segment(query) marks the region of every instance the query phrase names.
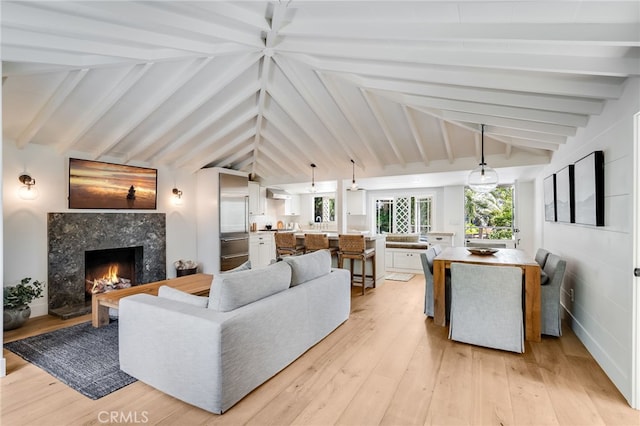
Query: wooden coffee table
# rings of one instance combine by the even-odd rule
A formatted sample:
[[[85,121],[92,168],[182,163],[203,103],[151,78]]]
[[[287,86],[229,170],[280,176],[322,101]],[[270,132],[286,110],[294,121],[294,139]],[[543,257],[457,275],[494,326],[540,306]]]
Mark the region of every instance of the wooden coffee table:
[[[199,273],[150,283],[112,291],[104,293],[99,293],[92,296],[92,325],[97,328],[109,324],[109,308],[118,309],[120,299],[135,294],[145,293],[157,296],[159,287],[163,285],[178,289],[187,293],[206,296],[210,289],[213,278],[213,275]]]

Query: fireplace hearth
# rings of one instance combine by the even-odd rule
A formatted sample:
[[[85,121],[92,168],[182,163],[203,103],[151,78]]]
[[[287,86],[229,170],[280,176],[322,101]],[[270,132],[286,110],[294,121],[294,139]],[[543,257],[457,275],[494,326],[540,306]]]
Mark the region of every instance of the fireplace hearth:
[[[49,313],[64,318],[70,318],[91,312],[91,295],[87,290],[88,285],[87,280],[91,280],[92,291],[94,286],[93,280],[102,278],[103,273],[109,274],[109,266],[118,268],[117,276],[129,280],[129,285],[137,285],[166,279],[166,218],[164,213],[48,213],[48,295]],[[102,270],[94,272],[89,271],[94,267]],[[97,266],[100,262],[107,265]]]
[[[143,256],[143,246],[128,247],[100,250],[93,250],[85,251],[85,296],[87,300],[90,300],[93,294],[102,293],[124,288],[128,288],[135,285],[141,280],[142,270],[140,266]]]

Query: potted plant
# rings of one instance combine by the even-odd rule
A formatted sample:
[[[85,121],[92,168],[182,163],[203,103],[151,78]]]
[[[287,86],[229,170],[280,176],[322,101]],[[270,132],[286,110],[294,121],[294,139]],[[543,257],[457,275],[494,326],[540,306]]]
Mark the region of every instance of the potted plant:
[[[43,283],[36,281],[31,282],[31,278],[23,278],[20,283],[14,286],[10,286],[4,287],[3,298],[3,330],[11,330],[22,326],[30,316],[31,310],[28,304],[37,298],[41,297],[43,292]]]

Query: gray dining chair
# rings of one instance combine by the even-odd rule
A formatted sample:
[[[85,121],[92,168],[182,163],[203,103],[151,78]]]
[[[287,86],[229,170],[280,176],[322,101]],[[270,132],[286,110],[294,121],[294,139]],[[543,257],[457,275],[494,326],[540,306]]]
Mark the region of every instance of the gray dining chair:
[[[549,277],[544,270],[544,268],[547,258],[550,253],[547,249],[539,248],[536,253],[535,258],[536,263],[540,266],[540,282],[542,286],[548,283]]]
[[[522,297],[522,269],[515,267],[480,265],[457,263],[451,263],[451,305],[449,338],[453,340],[476,345],[520,353],[524,353],[524,335]]]
[[[420,254],[425,280],[425,293],[424,312],[426,316],[434,318],[434,289],[433,268],[434,260],[437,255],[436,246],[432,246],[424,252]],[[445,270],[445,284],[446,318],[449,319],[450,305],[450,274]]]
[[[548,277],[548,281],[541,286],[541,333],[547,335],[558,336],[562,336],[561,318],[560,291],[566,268],[566,261],[562,259],[557,255],[550,253],[547,258],[545,263],[544,270]]]

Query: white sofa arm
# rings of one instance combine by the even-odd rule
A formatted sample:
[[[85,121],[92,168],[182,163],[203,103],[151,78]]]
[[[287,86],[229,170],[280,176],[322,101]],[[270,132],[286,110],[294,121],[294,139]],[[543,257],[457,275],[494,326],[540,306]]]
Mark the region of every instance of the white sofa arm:
[[[221,375],[220,371],[221,323],[234,313],[224,313],[146,294],[140,294],[121,299],[119,306],[119,350],[121,369],[125,372],[154,387],[177,398],[202,406],[212,406],[219,405]]]

